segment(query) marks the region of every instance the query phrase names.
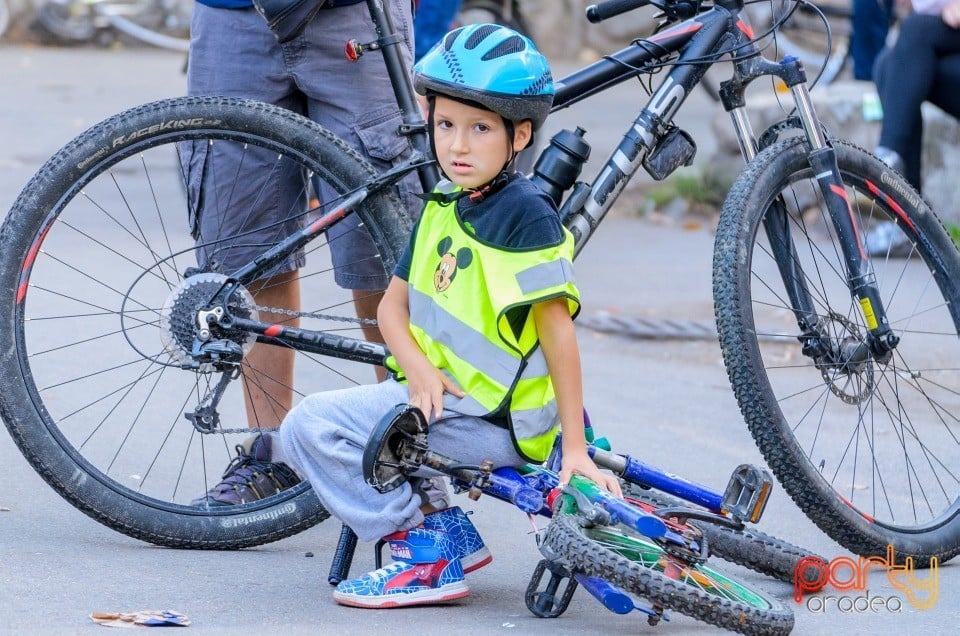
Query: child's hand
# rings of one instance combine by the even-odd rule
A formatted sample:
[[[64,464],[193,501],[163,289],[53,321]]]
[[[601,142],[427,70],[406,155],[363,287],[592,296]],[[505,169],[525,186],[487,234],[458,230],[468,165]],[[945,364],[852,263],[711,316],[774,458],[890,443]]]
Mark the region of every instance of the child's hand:
[[[443,394],[446,392],[457,397],[464,397],[465,393],[456,383],[438,369],[427,363],[423,368],[407,374],[410,397],[409,404],[418,407],[429,422],[441,417],[443,409]]]
[[[589,455],[585,453],[565,453],[562,458],[559,479],[560,487],[568,484],[572,475],[577,473],[604,488],[617,497],[622,497],[622,493],[618,479],[614,476],[600,471]]]

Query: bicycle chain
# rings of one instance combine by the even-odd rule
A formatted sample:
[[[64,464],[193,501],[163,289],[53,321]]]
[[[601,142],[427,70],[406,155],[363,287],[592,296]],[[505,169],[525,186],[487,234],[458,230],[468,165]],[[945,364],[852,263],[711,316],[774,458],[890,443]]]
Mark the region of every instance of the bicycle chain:
[[[279,431],[279,427],[258,427],[256,428],[240,428],[226,429],[222,428],[212,431],[206,434],[249,434],[252,432],[263,433]]]
[[[370,319],[356,318],[311,312],[300,312],[288,309],[253,305],[251,308],[260,312],[264,312],[302,318],[313,318],[321,320],[325,320],[375,326],[378,324],[376,319]]]
[[[249,308],[257,311],[294,317],[307,318],[368,325],[377,325],[377,321],[373,319],[356,318],[311,312],[299,312],[294,310],[254,305]],[[255,429],[247,428],[220,428],[210,433],[229,434],[247,434],[252,430],[260,432],[275,432],[279,430],[279,427],[259,427]]]

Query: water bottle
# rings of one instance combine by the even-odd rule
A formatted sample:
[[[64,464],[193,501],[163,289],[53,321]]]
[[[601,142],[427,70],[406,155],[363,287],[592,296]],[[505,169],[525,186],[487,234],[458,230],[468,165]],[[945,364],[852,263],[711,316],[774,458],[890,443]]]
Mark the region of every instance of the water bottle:
[[[589,157],[591,147],[583,138],[586,131],[579,127],[574,131],[564,129],[553,136],[548,147],[542,153],[536,162],[531,180],[549,195],[559,207],[562,200],[564,192],[572,186],[581,172],[583,165]]]

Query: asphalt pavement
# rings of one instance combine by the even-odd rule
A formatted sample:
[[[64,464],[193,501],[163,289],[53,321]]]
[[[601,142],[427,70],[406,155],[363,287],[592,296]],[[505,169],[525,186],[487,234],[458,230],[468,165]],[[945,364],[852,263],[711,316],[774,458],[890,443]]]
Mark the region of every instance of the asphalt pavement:
[[[39,478],[6,435],[0,436],[0,634],[92,634],[105,630],[87,618],[94,611],[176,610],[191,617],[190,633],[448,634],[461,633],[587,634],[598,633],[705,634],[716,630],[672,612],[670,621],[652,629],[639,614],[620,616],[607,611],[581,591],[563,616],[555,620],[535,619],[524,606],[523,594],[538,557],[530,521],[521,513],[491,499],[474,504],[462,496],[455,502],[478,511],[474,520],[494,554],[493,564],[469,576],[472,595],[450,607],[368,612],[335,605],[325,577],[340,525],[331,520],[294,537],[254,549],[232,552],[183,551],[155,547],[113,532],[73,509]],[[688,478],[723,488],[733,467],[745,462],[762,463],[731,394],[716,342],[708,339],[662,341],[633,339],[580,328],[586,401],[595,425],[621,449]],[[125,108],[185,92],[182,55],[147,49],[60,49],[9,45],[0,47],[0,209],[7,211],[26,181],[56,149],[94,123]],[[668,217],[640,218],[619,209],[604,225],[576,262],[587,315],[602,311],[625,316],[711,321],[710,277],[712,238],[709,220],[687,224]],[[959,568],[950,564],[939,569],[939,600],[932,609],[920,612],[905,602],[858,610],[852,601],[817,611],[793,603],[791,586],[730,565],[729,571],[794,607],[798,634],[945,633],[960,614],[960,596],[951,592],[960,582]],[[551,126],[585,125],[597,149],[614,140],[629,123],[643,95],[632,89],[615,91],[557,115]],[[760,529],[833,558],[847,553],[809,522],[781,490],[776,488]],[[718,108],[697,94],[682,114],[707,159],[711,139],[707,123]],[[876,569],[868,577],[870,595],[886,599],[900,595]],[[372,548],[361,547],[353,569],[356,574],[372,566]]]

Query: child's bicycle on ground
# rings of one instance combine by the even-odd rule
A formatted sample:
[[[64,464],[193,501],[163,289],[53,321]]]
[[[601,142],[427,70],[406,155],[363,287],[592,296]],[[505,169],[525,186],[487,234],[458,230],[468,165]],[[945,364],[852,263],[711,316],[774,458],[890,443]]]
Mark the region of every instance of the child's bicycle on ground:
[[[669,608],[728,630],[751,634],[783,634],[791,632],[794,614],[780,602],[717,571],[707,560],[716,542],[724,558],[791,583],[797,575],[814,579],[817,574],[802,567],[816,557],[806,551],[748,528],[745,524],[759,522],[772,488],[771,478],[765,470],[745,464],[736,468],[723,494],[665,472],[636,459],[611,452],[605,439],[595,439],[587,418],[588,450],[598,466],[612,470],[636,491],[622,500],[576,474],[567,486],[559,487],[560,437],[543,466],[528,465],[522,468],[467,465],[429,450],[427,421],[419,409],[401,404],[385,415],[368,440],[363,457],[364,478],[382,493],[394,489],[422,467],[449,475],[456,490],[475,500],[485,493],[508,502],[527,514],[553,517],[539,544],[545,558],[536,567],[524,597],[529,610],[539,617],[555,618],[564,612],[579,584],[610,610],[621,615],[637,610],[647,615],[649,625],[658,625]],[[331,584],[346,578],[353,547],[340,546],[331,566]],[[666,506],[657,496],[647,494],[653,487],[680,498]],[[380,542],[377,547],[376,567],[381,568]]]
[[[84,512],[113,529],[158,545],[230,549],[270,542],[307,529],[329,516],[306,483],[263,499],[230,507],[192,503],[216,483],[248,430],[243,387],[277,388],[278,381],[248,362],[252,347],[279,347],[298,360],[291,391],[298,395],[370,381],[387,351],[373,339],[376,326],[353,315],[354,295],[333,280],[342,264],[330,259],[329,244],[357,221],[371,233],[386,273],[392,271],[413,226],[392,185],[416,170],[425,189],[438,181],[423,123],[389,18],[378,1],[367,1],[382,38],[348,45],[363,64],[384,55],[403,115],[364,113],[356,132],[373,157],[389,161],[412,145],[412,160],[386,173],[364,162],[338,137],[290,111],[250,101],[218,97],[174,98],[134,108],[93,127],[54,155],[22,191],[0,230],[0,414],[25,457],[58,493]],[[695,142],[672,121],[713,60],[733,54],[732,76],[719,90],[748,163],[723,207],[714,253],[714,302],[724,361],[748,425],[776,478],[813,521],[835,540],[860,555],[885,555],[888,544],[920,565],[960,552],[960,438],[956,416],[960,411],[960,255],[934,214],[903,178],[866,152],[825,134],[809,99],[801,64],[764,60],[742,15],[743,0],[673,0],[662,5],[674,25],[556,81],[555,109],[566,108],[615,84],[663,72],[661,81],[591,182],[576,180],[589,146],[583,130],[559,132],[537,164],[534,176],[559,202],[564,223],[576,237],[578,254],[640,166],[659,180],[693,159]],[[310,187],[290,216],[306,218],[302,230],[262,245],[234,232],[208,244],[211,260],[197,264],[192,231],[203,206],[222,205],[241,221],[252,202],[231,201],[229,183],[242,177],[269,197],[275,176],[304,173],[324,199],[309,207]],[[764,76],[779,77],[791,90],[796,108],[784,121],[755,137],[745,110],[745,87]],[[301,306],[258,306],[246,288],[298,250],[307,254],[300,272]],[[867,258],[861,235],[873,221],[892,219],[914,247],[910,259]],[[260,254],[235,272],[218,270],[217,252],[240,244]],[[596,22],[642,6],[647,0],[608,0],[587,13]],[[217,170],[220,147],[236,144],[246,161],[236,173]],[[222,180],[219,200],[189,177],[205,173]]]

